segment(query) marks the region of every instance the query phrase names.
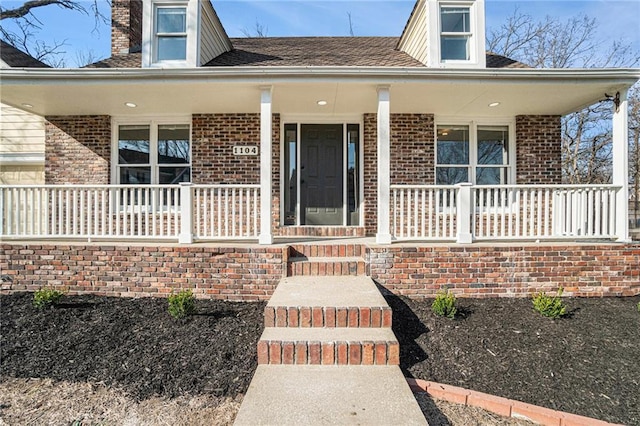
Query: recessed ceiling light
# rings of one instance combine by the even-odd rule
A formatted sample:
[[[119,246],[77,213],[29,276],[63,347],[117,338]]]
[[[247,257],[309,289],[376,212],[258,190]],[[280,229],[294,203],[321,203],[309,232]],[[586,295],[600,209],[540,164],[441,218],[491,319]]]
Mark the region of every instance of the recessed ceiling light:
[[[500,102],[493,102],[487,105],[490,107],[495,107],[500,105]]]
[[[450,133],[447,132],[445,131],[441,133],[441,135],[446,136]]]
[[[33,108],[33,105],[28,103],[22,103],[22,106],[26,108]]]
[[[325,100],[318,100],[317,103],[319,106],[323,106],[327,105],[327,101]]]
[[[124,105],[128,107],[133,108],[137,107],[137,104],[136,104],[132,102],[125,102],[125,104]]]

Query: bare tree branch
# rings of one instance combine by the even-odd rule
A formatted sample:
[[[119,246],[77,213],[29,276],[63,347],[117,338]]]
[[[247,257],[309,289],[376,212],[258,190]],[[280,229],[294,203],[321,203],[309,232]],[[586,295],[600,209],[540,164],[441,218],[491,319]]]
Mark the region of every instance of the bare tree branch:
[[[79,1],[71,0],[29,0],[19,7],[12,9],[4,9],[0,7],[0,20],[11,18],[21,18],[31,13],[31,10],[35,8],[51,5],[56,5],[68,9],[82,12],[86,14],[87,12],[85,8],[81,5]]]

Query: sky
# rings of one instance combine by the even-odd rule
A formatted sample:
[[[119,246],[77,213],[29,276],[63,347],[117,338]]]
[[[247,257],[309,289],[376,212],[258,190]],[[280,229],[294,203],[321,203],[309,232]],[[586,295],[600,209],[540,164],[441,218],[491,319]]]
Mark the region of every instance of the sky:
[[[349,36],[349,13],[355,36],[400,36],[413,7],[415,0],[304,0],[211,0],[229,37],[243,37],[243,31],[255,32],[256,23],[261,24],[269,36]],[[640,0],[562,0],[558,1],[538,0],[515,1],[509,0],[485,0],[487,32],[500,26],[501,22],[518,8],[521,13],[529,14],[536,19],[542,19],[547,15],[565,20],[581,13],[598,20],[598,37],[605,45],[617,39],[630,44],[640,53]],[[68,66],[77,66],[78,52],[91,52],[95,59],[108,58],[110,50],[110,29],[106,23],[95,29],[93,19],[77,12],[64,10],[56,6],[48,6],[33,10],[33,14],[43,25],[36,37],[50,42],[64,42],[65,62]],[[21,4],[25,1],[0,0],[0,4],[4,9]],[[106,1],[100,0],[104,14],[109,16],[109,7]]]

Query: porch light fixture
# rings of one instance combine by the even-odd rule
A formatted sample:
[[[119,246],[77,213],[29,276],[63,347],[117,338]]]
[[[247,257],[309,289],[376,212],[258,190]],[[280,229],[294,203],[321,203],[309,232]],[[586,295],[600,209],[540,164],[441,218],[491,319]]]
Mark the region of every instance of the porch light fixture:
[[[493,102],[487,105],[490,107],[496,107],[500,105],[500,102]]]
[[[26,108],[33,108],[33,105],[28,103],[22,103],[21,105]]]
[[[125,102],[124,105],[130,108],[134,108],[138,105],[132,102]]]
[[[325,106],[327,105],[327,101],[325,100],[318,100],[317,103],[317,105],[321,106]]]

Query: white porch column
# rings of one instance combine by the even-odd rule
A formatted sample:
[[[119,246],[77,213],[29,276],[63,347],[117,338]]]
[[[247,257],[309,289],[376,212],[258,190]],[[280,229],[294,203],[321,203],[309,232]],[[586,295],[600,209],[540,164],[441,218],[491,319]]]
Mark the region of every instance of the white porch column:
[[[379,244],[390,244],[392,237],[390,233],[390,183],[390,99],[389,86],[379,86],[377,91],[378,95],[377,124],[377,172],[378,176],[377,205],[377,227],[376,242]]]
[[[627,90],[621,90],[619,107],[614,112],[613,117],[612,136],[613,166],[612,183],[617,186],[621,186],[616,195],[616,234],[619,242],[629,241],[628,220],[628,117],[628,111]]]
[[[462,244],[472,244],[473,238],[471,231],[472,194],[472,183],[458,183],[457,204],[457,210],[456,214],[457,224],[457,231],[456,242]]]
[[[260,207],[260,226],[259,243],[267,245],[272,244],[273,240],[271,225],[272,191],[272,107],[271,103],[272,95],[272,86],[261,87],[260,131],[260,194],[261,198]]]
[[[192,183],[184,183],[180,183],[180,225],[181,223],[179,238],[179,244],[191,244],[193,241],[193,206],[192,187]]]

